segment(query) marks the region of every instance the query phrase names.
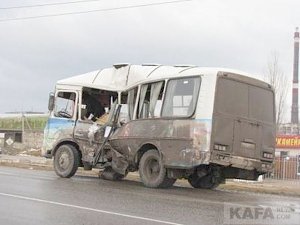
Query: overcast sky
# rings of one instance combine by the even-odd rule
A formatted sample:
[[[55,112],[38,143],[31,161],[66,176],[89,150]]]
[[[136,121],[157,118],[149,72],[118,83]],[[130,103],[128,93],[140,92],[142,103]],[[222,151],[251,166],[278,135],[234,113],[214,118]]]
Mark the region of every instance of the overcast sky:
[[[267,63],[273,52],[277,52],[279,59],[279,65],[288,78],[292,81],[293,53],[293,35],[296,26],[300,26],[300,0],[195,0],[177,3],[138,8],[118,10],[85,14],[14,21],[0,21],[0,113],[11,111],[47,111],[48,93],[53,90],[56,80],[110,66],[115,63],[126,62],[134,64],[149,63],[170,64],[192,64],[200,66],[227,67],[241,70],[261,76],[266,69]],[[171,0],[101,0],[90,2],[55,6],[13,9],[0,9],[0,20],[15,18],[81,11],[111,8],[167,1]],[[0,0],[0,8],[15,6],[61,2],[67,2],[71,0]],[[289,94],[287,102],[291,102]]]

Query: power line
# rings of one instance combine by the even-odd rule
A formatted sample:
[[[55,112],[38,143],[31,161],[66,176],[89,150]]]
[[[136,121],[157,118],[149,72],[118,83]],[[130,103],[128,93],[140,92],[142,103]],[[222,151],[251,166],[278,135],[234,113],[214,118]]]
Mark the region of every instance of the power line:
[[[55,14],[42,15],[36,16],[22,17],[6,19],[1,19],[0,22],[14,21],[19,20],[25,20],[34,19],[51,17],[55,17],[69,15],[84,14],[98,12],[103,12],[119,10],[126,9],[139,8],[153,6],[161,5],[178,3],[183,2],[194,1],[192,0],[177,0],[175,1],[168,1],[156,3],[143,4],[137,5],[128,6],[111,8],[101,9],[99,9],[84,11],[71,12]]]
[[[22,8],[26,8],[43,7],[49,6],[62,5],[74,4],[88,2],[103,1],[101,0],[80,0],[78,1],[61,2],[51,3],[40,4],[30,5],[17,6],[5,7],[0,7],[1,10],[20,9]]]

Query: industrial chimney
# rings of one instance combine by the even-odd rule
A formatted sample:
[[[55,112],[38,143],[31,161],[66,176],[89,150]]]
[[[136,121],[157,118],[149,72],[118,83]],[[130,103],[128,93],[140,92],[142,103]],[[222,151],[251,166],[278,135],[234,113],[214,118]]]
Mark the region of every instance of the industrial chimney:
[[[297,26],[295,33],[294,34],[294,55],[293,74],[293,82],[292,99],[292,103],[291,122],[293,124],[297,124],[299,123],[298,118],[298,77],[299,59],[299,30]]]

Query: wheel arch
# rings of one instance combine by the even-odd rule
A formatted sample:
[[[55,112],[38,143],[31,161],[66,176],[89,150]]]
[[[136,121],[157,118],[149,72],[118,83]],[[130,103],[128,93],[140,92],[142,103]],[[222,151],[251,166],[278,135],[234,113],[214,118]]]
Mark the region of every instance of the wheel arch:
[[[57,145],[53,148],[52,155],[53,156],[54,156],[58,148],[63,145],[72,145],[78,152],[80,160],[80,166],[82,166],[82,154],[80,150],[79,144],[74,141],[75,140],[65,139],[67,140],[63,140],[56,144]]]
[[[151,143],[144,143],[144,144],[140,146],[134,158],[134,161],[137,168],[138,168],[139,164],[140,161],[144,153],[150,150],[154,150],[158,151],[160,155],[162,155],[161,151],[159,149],[155,144]]]

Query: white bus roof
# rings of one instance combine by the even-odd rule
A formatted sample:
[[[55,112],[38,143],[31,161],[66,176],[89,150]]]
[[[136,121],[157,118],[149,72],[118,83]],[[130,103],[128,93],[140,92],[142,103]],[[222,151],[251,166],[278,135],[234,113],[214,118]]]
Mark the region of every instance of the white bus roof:
[[[216,76],[219,71],[231,73],[234,73],[251,77],[251,75],[244,72],[239,71],[230,69],[222,68],[201,67],[191,66],[174,66],[152,65],[138,65],[120,64],[113,67],[95,71],[71,77],[58,81],[57,85],[61,86],[62,85],[86,87],[116,91],[120,91],[125,90],[135,85],[142,83],[154,81],[156,80],[174,77],[182,77],[196,75],[214,75]]]

